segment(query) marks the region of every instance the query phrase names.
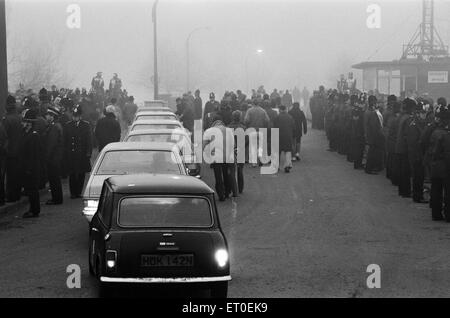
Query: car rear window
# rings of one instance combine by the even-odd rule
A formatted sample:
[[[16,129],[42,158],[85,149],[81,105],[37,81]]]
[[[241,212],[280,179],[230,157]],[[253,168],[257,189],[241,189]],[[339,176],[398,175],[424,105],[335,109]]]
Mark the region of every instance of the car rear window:
[[[181,137],[180,135],[164,134],[149,134],[145,135],[132,135],[127,138],[127,141],[132,142],[175,142],[179,141]]]
[[[126,227],[209,227],[213,224],[212,219],[211,207],[207,199],[198,197],[131,197],[120,200],[119,217],[119,225]]]
[[[156,119],[176,119],[176,117],[172,115],[138,115],[137,120]]]
[[[175,124],[136,124],[133,130],[137,130],[152,129],[173,129],[180,128],[180,126]]]
[[[180,174],[181,170],[179,165],[176,161],[175,157],[171,151],[143,150],[128,150],[124,151],[110,151],[106,152],[96,173],[98,175],[117,175],[132,174],[151,173],[174,174]]]

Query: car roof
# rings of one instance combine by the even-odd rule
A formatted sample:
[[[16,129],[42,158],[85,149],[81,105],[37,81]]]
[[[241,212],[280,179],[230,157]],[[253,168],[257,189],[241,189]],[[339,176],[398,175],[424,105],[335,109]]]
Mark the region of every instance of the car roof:
[[[113,143],[110,143],[103,148],[102,151],[103,152],[122,150],[152,150],[169,151],[173,151],[173,144],[162,142],[131,142],[133,143],[127,142],[117,142]]]
[[[159,174],[140,174],[138,175],[128,175],[114,176],[109,178],[104,182],[107,182],[115,193],[130,194],[212,194],[214,192],[206,183],[199,179],[191,176],[181,175]]]
[[[189,137],[187,133],[184,129],[142,129],[140,130],[134,130],[130,132],[127,136],[127,137],[131,136],[140,135],[165,135],[174,134],[183,135]]]

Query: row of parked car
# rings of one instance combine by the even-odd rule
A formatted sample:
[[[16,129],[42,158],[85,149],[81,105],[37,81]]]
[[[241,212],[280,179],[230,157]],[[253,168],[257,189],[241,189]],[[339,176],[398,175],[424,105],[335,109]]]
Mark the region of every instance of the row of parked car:
[[[228,283],[231,279],[227,241],[220,225],[215,199],[214,191],[200,179],[201,165],[195,161],[190,132],[183,127],[177,117],[163,101],[150,101],[139,107],[134,119],[122,142],[108,144],[98,155],[83,195],[84,205],[83,214],[89,222],[89,271],[98,279],[101,295],[109,294],[117,284],[145,283],[156,284],[166,283],[200,285],[209,289],[212,297],[227,297]]]

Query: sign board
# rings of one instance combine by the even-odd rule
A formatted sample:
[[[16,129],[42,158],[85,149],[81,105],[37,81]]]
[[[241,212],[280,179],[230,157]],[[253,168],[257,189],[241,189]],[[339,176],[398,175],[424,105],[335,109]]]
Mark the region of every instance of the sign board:
[[[429,71],[428,74],[428,83],[448,83],[448,71]]]

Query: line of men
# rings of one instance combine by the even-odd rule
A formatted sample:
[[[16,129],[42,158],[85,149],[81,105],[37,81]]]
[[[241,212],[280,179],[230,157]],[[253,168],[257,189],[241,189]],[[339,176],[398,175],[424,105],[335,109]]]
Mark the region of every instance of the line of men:
[[[110,142],[120,141],[121,128],[118,119],[117,113],[127,108],[121,109],[115,105],[115,99],[111,99],[111,104],[104,109],[103,115],[94,125],[83,119],[83,103],[75,105],[71,98],[61,97],[52,98],[45,89],[41,89],[38,100],[31,96],[25,98],[22,105],[18,107],[16,97],[9,95],[6,101],[6,114],[0,124],[0,205],[10,202],[16,202],[24,195],[29,197],[30,208],[23,216],[24,218],[37,217],[40,213],[40,205],[39,190],[44,189],[48,181],[51,193],[51,199],[46,202],[47,205],[58,205],[63,203],[63,195],[61,179],[69,178],[70,195],[72,199],[80,198],[84,184],[86,173],[91,171],[91,160],[92,150],[96,141],[100,150]],[[137,106],[130,100],[130,107],[135,113]],[[129,116],[135,116],[132,111]]]
[[[363,169],[368,174],[377,174],[385,169],[387,178],[397,187],[399,196],[412,199],[415,203],[429,203],[433,221],[445,220],[450,223],[450,111],[446,100],[442,97],[438,99],[435,106],[430,98],[409,96],[400,101],[395,95],[388,95],[386,103],[379,102],[376,96],[367,94],[353,95],[333,91],[329,94],[327,108],[324,118],[324,125],[329,142],[329,150],[346,156],[346,160],[353,163],[354,169]],[[428,194],[426,183],[431,183],[431,192]]]
[[[233,132],[225,128],[240,129],[254,128],[256,135],[261,128],[267,128],[267,155],[271,157],[271,128],[279,128],[279,147],[280,167],[288,174],[292,168],[292,159],[300,161],[301,136],[307,133],[307,124],[305,115],[298,102],[292,103],[292,96],[290,109],[275,95],[271,97],[262,91],[253,95],[251,99],[247,99],[245,94],[237,89],[236,93],[227,91],[220,102],[215,100],[215,95],[212,91],[209,96],[209,100],[205,105],[203,113],[203,127],[205,131],[205,136],[211,135],[207,130],[212,129],[221,129],[223,137]],[[231,193],[235,197],[242,192],[244,183],[243,173],[244,163],[237,163],[237,153],[245,153],[245,162],[249,162],[250,158],[258,158],[257,162],[253,162],[252,167],[262,166],[260,159],[261,151],[255,143],[249,143],[250,136],[246,136],[245,149],[237,149],[238,145],[235,135],[235,148],[233,154],[228,154],[222,149],[218,150],[224,154],[223,161],[214,163],[210,166],[214,169],[216,191],[221,201],[225,200]],[[234,164],[225,163],[227,156],[234,156]],[[226,147],[226,138],[222,145],[224,149],[231,149]],[[212,140],[206,140],[205,147]],[[295,154],[293,159],[291,153]]]

